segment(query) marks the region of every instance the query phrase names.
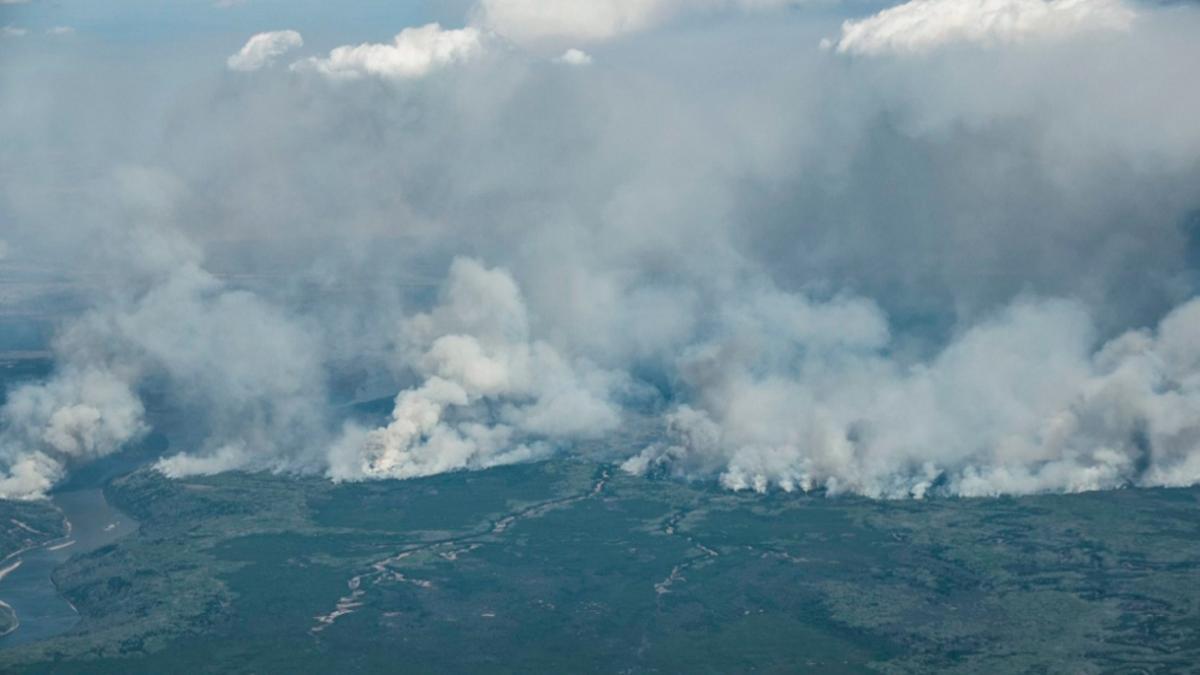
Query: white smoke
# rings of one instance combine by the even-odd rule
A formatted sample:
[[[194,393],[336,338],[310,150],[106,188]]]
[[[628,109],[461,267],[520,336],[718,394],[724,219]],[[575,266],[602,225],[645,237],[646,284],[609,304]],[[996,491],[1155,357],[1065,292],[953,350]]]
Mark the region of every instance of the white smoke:
[[[438,307],[405,322],[402,331],[403,358],[425,379],[420,386],[399,393],[389,425],[372,431],[350,427],[331,453],[329,475],[336,480],[371,478],[408,478],[467,468],[480,468],[541,457],[561,445],[598,437],[619,425],[619,409],[609,400],[621,378],[599,370],[585,361],[569,361],[547,342],[533,338],[523,298],[511,277],[503,270],[487,268],[473,259],[456,259],[452,266]]]
[[[888,355],[884,344],[853,328],[832,333],[819,328],[820,313],[802,322],[816,329],[775,332],[772,312],[725,322],[729,333],[683,357],[680,371],[695,391],[694,400],[667,415],[668,440],[647,448],[623,465],[633,473],[659,469],[679,475],[720,475],[721,484],[733,489],[819,489],[881,497],[923,496],[931,490],[966,496],[1092,490],[1125,486],[1189,485],[1200,480],[1200,300],[1196,300],[1177,308],[1153,331],[1132,331],[1094,349],[1094,331],[1083,307],[1064,301],[1019,301],[991,319],[966,330],[930,362],[903,364]],[[779,354],[790,355],[791,363],[778,361]]]
[[[321,343],[304,325],[250,292],[231,288],[198,267],[186,267],[173,274],[120,317],[117,335],[109,339],[134,346],[170,382],[180,404],[200,410],[207,434],[199,447],[163,460],[159,467],[170,475],[238,468],[316,470],[315,455],[324,435],[325,387],[320,365]]]
[[[165,384],[167,400],[181,411],[193,431],[179,430],[175,440],[187,439],[195,445],[158,463],[160,470],[173,476],[238,469],[312,471],[322,468],[318,454],[325,434],[326,404],[317,343],[298,324],[250,293],[229,288],[198,267],[185,265],[147,291],[126,302],[112,301],[88,313],[68,328],[55,347],[59,371],[45,383],[22,386],[11,392],[0,414],[0,497],[37,497],[63,477],[68,466],[114,453],[148,429],[137,391],[147,382]]]
[[[822,301],[750,283],[732,292],[741,302],[722,303],[714,316],[697,319],[708,338],[684,348],[673,365],[678,405],[662,417],[664,439],[627,458],[622,466],[632,473],[663,472],[686,478],[718,477],[728,489],[822,490],[891,498],[941,493],[970,496],[1189,484],[1200,481],[1200,317],[1200,300],[1176,308],[1155,331],[1132,331],[1097,347],[1094,327],[1081,304],[1062,300],[1022,300],[964,331],[930,360],[907,360],[894,351],[886,316],[869,300],[844,296]],[[425,380],[398,395],[390,424],[378,429],[349,428],[331,455],[329,475],[338,480],[409,477],[523,461],[614,431],[622,418],[613,400],[622,378],[566,357],[546,342],[531,338],[528,314],[517,286],[506,273],[463,258],[455,261],[438,307],[404,322],[404,358]]]
[[[0,412],[0,498],[28,499],[41,496],[66,474],[68,467],[111,454],[146,431],[143,406],[122,376],[101,367],[68,365],[43,384],[22,386],[11,392]]]
[[[163,276],[153,276],[150,287],[134,290],[130,296],[109,299],[71,324],[54,344],[59,371],[45,383],[24,386],[12,392],[0,413],[0,469],[9,475],[1,481],[0,496],[39,496],[63,476],[67,465],[114,453],[147,429],[137,391],[146,382],[165,382],[170,403],[185,412],[189,423],[201,431],[193,448],[160,461],[160,468],[171,476],[239,468],[317,470],[315,446],[323,436],[326,403],[317,342],[289,317],[248,292],[230,288],[194,263],[177,260]]]
[[[63,477],[69,465],[111,454],[149,429],[141,396],[147,389],[183,414],[192,433],[179,433],[173,440],[186,443],[182,453],[162,461],[161,468],[174,476],[201,467],[268,469],[319,470],[316,446],[325,433],[327,401],[320,363],[321,341],[299,321],[249,291],[232,287],[203,268],[201,252],[175,228],[152,222],[169,222],[186,189],[167,172],[130,166],[116,171],[104,187],[122,201],[126,215],[139,224],[104,229],[97,257],[107,262],[95,306],[67,323],[53,342],[56,371],[47,381],[14,389],[0,411],[0,497],[38,497]]]

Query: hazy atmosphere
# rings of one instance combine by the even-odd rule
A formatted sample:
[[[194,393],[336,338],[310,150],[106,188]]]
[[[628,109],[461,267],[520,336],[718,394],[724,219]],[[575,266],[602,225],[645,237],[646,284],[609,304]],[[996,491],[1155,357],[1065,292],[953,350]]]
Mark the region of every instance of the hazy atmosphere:
[[[865,2],[607,0],[540,5],[530,0],[483,0],[476,5],[417,3],[397,16],[394,38],[361,23],[370,9],[317,9],[329,25],[294,31],[281,2],[188,7],[203,21],[166,20],[152,3],[5,4],[0,110],[4,156],[0,208],[11,305],[37,299],[36,273],[66,280],[82,311],[53,329],[54,374],[14,391],[2,411],[0,492],[11,497],[38,496],[80,464],[114,451],[150,428],[143,398],[151,387],[204,422],[205,437],[158,465],[170,476],[245,468],[323,474],[339,481],[418,476],[564,453],[597,453],[596,439],[633,423],[660,432],[643,447],[612,449],[626,470],[718,481],[731,489],[822,489],[875,496],[980,495],[1195,483],[1200,477],[1200,304],[1192,304],[1200,245],[1199,9],[1187,4],[1060,0],[919,0],[888,8]],[[374,430],[338,418],[331,401],[396,394],[391,422]],[[115,30],[113,12],[128,12],[140,27]],[[354,390],[334,391],[351,370]],[[68,32],[46,22],[77,20]]]
[[[36,302],[42,274],[64,282],[81,312],[53,324],[54,374],[13,391],[0,415],[0,492],[11,497],[38,496],[79,466],[149,431],[143,396],[152,387],[204,422],[205,436],[159,465],[170,476],[248,468],[324,474],[335,480],[402,478],[589,450],[589,442],[634,423],[660,431],[643,447],[623,447],[625,470],[716,480],[731,489],[848,491],[870,496],[985,495],[1195,483],[1200,477],[1200,304],[1192,304],[1200,244],[1199,9],[1191,5],[1069,0],[916,0],[887,9],[868,2],[740,0],[559,2],[544,12],[531,0],[485,0],[395,9],[395,37],[359,24],[371,10],[323,7],[328,22],[293,29],[280,2],[196,4],[197,23],[164,19],[148,4],[6,4],[0,108],[4,163],[0,202],[8,306]],[[331,401],[396,394],[390,423],[373,430],[339,419]],[[130,12],[138,29],[114,30],[114,12]],[[232,43],[233,26],[246,26],[246,43]]]
[[[169,639],[235,623],[271,582],[229,562],[251,550],[304,577],[319,606],[277,610],[318,624],[295,631],[327,657],[344,614],[422,641],[430,672],[518,667],[568,672],[738,672],[799,661],[690,661],[655,651],[685,628],[659,630],[681,583],[749,582],[768,558],[796,564],[811,548],[781,549],[800,522],[846,522],[873,557],[903,545],[895,561],[936,577],[974,546],[1063,532],[1124,532],[1107,559],[1176,549],[1176,562],[1153,566],[1138,594],[1181,571],[1199,538],[1174,500],[1194,497],[1200,478],[1200,4],[1180,0],[417,0],[409,3],[293,0],[0,0],[0,366],[0,497],[19,553],[36,548],[46,600],[12,602],[34,631],[67,635],[43,652],[32,631],[0,663],[101,673],[75,659],[181,653]],[[550,538],[615,528],[625,549],[675,556],[638,532],[687,533],[684,561],[628,574],[647,581],[646,629],[602,634],[586,644],[643,647],[591,654],[587,666],[553,659],[548,637],[534,662],[503,651],[532,637],[499,628],[494,662],[452,662],[431,646],[454,635],[387,603],[453,584],[402,565],[446,565],[473,550],[490,565],[525,565],[540,553],[488,558],[538,539],[503,540],[510,527],[551,528],[569,511],[574,523]],[[921,585],[865,592],[867,573],[813,584],[832,633],[808,633],[809,664],[892,664],[894,673],[945,669],[950,661],[892,661],[898,654],[971,653],[939,622],[936,648],[897,635],[941,610],[862,614]],[[159,570],[168,540],[195,547],[206,579],[171,579],[194,592],[168,610],[205,623],[164,623],[147,578],[104,571],[114,561]],[[462,630],[515,606],[462,590],[463,613],[447,595],[422,607]],[[916,534],[944,522],[999,528],[990,508],[1018,511],[1027,529],[938,543]],[[1011,653],[1006,661],[953,660],[966,671],[1094,672],[1075,662],[1022,661]],[[114,526],[55,545],[90,508],[67,493],[85,486]],[[383,542],[427,511],[451,519],[468,505],[488,520],[429,521],[410,548]],[[569,608],[499,571],[489,592]],[[298,532],[326,546],[364,527],[336,554],[270,539]],[[1154,645],[1198,645],[1195,621],[1171,636],[1156,622]],[[63,632],[35,616],[63,597],[70,605]],[[1178,517],[1191,538],[1175,546],[1151,530]],[[1013,600],[1011,622],[979,629],[995,641],[1024,624]],[[360,659],[321,668],[387,669],[364,647]],[[239,659],[257,673],[318,666]],[[859,551],[832,534],[827,555],[858,561]],[[1107,655],[1099,668],[1150,667],[1140,657]],[[600,498],[620,524],[586,525]],[[236,519],[244,500],[266,506],[255,525]],[[527,574],[531,580],[582,568],[576,559]],[[1120,592],[1112,585],[1070,596],[1082,604]],[[1077,606],[1023,594],[1020,608]],[[776,549],[719,539],[763,533]],[[872,630],[888,635],[895,653],[861,641]],[[806,586],[783,580],[761,592],[772,598]],[[147,673],[179,666],[175,660],[137,662]],[[778,618],[754,635],[789,635]],[[359,555],[334,575],[329,556]],[[715,574],[742,554],[735,578]]]

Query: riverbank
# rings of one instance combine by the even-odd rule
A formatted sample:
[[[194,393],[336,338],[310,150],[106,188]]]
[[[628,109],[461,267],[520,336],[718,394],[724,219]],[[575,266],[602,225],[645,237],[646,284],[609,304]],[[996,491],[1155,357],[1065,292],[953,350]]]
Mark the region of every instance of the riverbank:
[[[19,621],[17,615],[10,605],[0,600],[0,638],[8,635],[14,632],[19,626]]]
[[[27,501],[0,500],[0,566],[6,566],[13,559],[28,551],[69,535],[69,527],[62,512],[49,500]]]
[[[136,530],[137,523],[123,513],[109,506],[101,488],[91,488],[54,494],[49,505],[59,517],[61,525],[56,536],[10,554],[0,569],[0,598],[19,625],[6,631],[0,622],[0,649],[48,638],[69,631],[79,623],[79,616],[74,606],[60,594],[52,578],[54,571],[74,555],[84,553],[106,545]]]
[[[9,574],[13,571],[17,569],[23,563],[19,559],[5,567],[0,568],[0,582]]]

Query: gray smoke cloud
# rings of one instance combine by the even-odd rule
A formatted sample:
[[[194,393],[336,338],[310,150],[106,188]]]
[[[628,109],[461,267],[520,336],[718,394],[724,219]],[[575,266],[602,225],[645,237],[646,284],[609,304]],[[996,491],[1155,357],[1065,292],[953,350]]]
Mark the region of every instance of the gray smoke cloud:
[[[43,494],[65,475],[70,466],[113,453],[146,431],[143,406],[124,379],[103,368],[65,366],[46,383],[21,387],[10,393],[0,415],[4,428],[0,436],[0,460],[6,469],[0,475],[0,496],[22,498]]]
[[[149,429],[139,391],[151,396],[155,387],[165,389],[167,399],[198,433],[195,449],[163,459],[159,467],[167,474],[214,472],[236,468],[305,470],[314,467],[316,447],[325,431],[325,397],[319,345],[298,323],[250,293],[229,288],[191,261],[172,261],[143,288],[133,288],[106,299],[67,328],[54,344],[57,372],[45,383],[22,386],[10,394],[0,413],[5,426],[0,438],[7,475],[0,474],[0,492],[9,497],[36,496],[62,477],[69,465],[111,454]]]
[[[439,304],[430,312],[419,314],[403,322],[402,355],[424,378],[421,384],[398,394],[389,425],[374,430],[350,427],[331,452],[329,475],[338,480],[370,478],[408,478],[467,468],[482,468],[544,456],[554,449],[554,442],[595,438],[618,427],[620,412],[610,400],[611,393],[620,386],[621,374],[600,371],[585,361],[572,363],[549,344],[531,336],[525,303],[513,279],[503,270],[488,269],[472,259],[455,259]]]
[[[1200,234],[1200,95],[1183,63],[1200,62],[1200,13],[1193,6],[1006,0],[988,3],[907,2],[889,14],[802,3],[711,2],[696,12],[674,2],[601,2],[587,25],[526,2],[489,2],[466,8],[461,22],[396,27],[393,42],[329,48],[311,35],[291,37],[275,68],[229,69],[247,34],[156,61],[96,42],[8,46],[0,76],[0,118],[12,155],[0,169],[0,211],[11,260],[72,269],[89,309],[63,321],[53,346],[57,367],[49,379],[11,391],[0,415],[0,494],[37,496],[78,463],[116,451],[161,422],[154,411],[169,409],[190,422],[168,430],[174,449],[157,466],[171,476],[239,469],[306,472],[341,480],[403,478],[603,447],[629,470],[717,481],[732,489],[819,489],[884,497],[1003,494],[1197,482],[1194,339]],[[393,398],[386,420],[366,420],[345,404]],[[588,68],[567,68],[557,58],[586,42]],[[920,19],[919,32],[904,36],[905,17]]]
[[[22,385],[10,394],[0,412],[1,495],[20,498],[37,497],[62,478],[71,465],[112,454],[150,429],[142,397],[165,398],[194,431],[184,437],[196,447],[161,461],[165,473],[215,471],[233,468],[305,470],[315,462],[326,414],[320,343],[302,323],[248,291],[232,288],[202,268],[202,253],[169,224],[181,186],[162,172],[125,166],[104,182],[120,201],[132,223],[103,232],[96,256],[108,275],[95,278],[94,307],[63,326],[53,344],[57,371],[44,383]]]
[[[878,311],[864,301],[820,307],[782,298],[784,305],[749,306],[722,320],[722,338],[696,346],[681,357],[680,369],[694,396],[667,414],[668,437],[625,462],[624,469],[638,474],[659,468],[684,477],[719,474],[721,483],[732,489],[821,489],[883,497],[921,497],[933,490],[968,496],[1092,490],[1131,485],[1188,485],[1200,480],[1200,400],[1197,396],[1200,355],[1195,338],[1200,329],[1200,301],[1192,301],[1172,311],[1154,331],[1136,329],[1094,348],[1096,331],[1083,306],[1069,301],[1020,300],[963,332],[931,360],[903,366],[885,355],[888,335]]]

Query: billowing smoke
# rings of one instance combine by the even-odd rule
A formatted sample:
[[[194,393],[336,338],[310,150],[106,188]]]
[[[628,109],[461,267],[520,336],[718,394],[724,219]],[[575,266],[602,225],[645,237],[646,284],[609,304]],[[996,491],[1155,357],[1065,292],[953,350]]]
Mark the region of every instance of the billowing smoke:
[[[0,411],[0,421],[4,426],[0,438],[0,460],[6,468],[0,475],[0,495],[18,498],[41,495],[64,477],[68,467],[113,453],[146,431],[143,405],[123,379],[107,369],[84,365],[82,370],[70,364],[44,384],[23,386],[10,393],[5,405]]]
[[[480,0],[452,23],[446,12],[389,29],[392,41],[356,43],[258,26],[236,36],[190,42],[160,60],[92,39],[6,41],[0,78],[0,132],[11,138],[0,174],[0,298],[57,297],[51,376],[10,388],[0,413],[0,495],[30,497],[48,491],[76,465],[120,451],[154,428],[172,443],[156,466],[170,477],[239,469],[323,474],[334,480],[405,478],[573,453],[601,454],[632,472],[720,482],[729,489],[812,490],[886,497],[1005,494],[1197,483],[1200,470],[1200,184],[1200,92],[1184,64],[1200,62],[1200,11],[1191,5],[1061,0],[912,1],[862,17],[857,3],[606,1],[568,12],[521,0]],[[52,310],[5,299],[0,321]]]
[[[315,470],[319,445],[328,428],[320,342],[302,323],[250,292],[229,287],[204,269],[201,253],[173,228],[146,224],[150,220],[169,221],[179,187],[157,172],[125,167],[108,185],[126,206],[126,214],[143,223],[101,232],[104,243],[95,254],[108,271],[95,279],[95,307],[66,323],[52,345],[57,370],[46,382],[20,386],[9,394],[0,412],[0,493],[7,497],[36,497],[62,478],[69,466],[114,453],[149,430],[145,399],[173,410],[189,430],[174,439],[188,442],[187,451],[160,461],[164,472],[215,472],[231,468]]]
[[[610,399],[622,382],[620,374],[604,372],[584,360],[571,362],[548,343],[532,337],[524,300],[512,278],[503,270],[490,270],[467,258],[454,261],[440,302],[431,312],[414,316],[403,324],[402,350],[407,360],[424,379],[419,386],[399,393],[389,425],[369,431],[351,427],[332,452],[329,473],[334,479],[407,478],[466,468],[481,468],[539,457],[572,442],[594,438],[616,429],[620,412]]]
[[[1073,302],[1021,300],[963,332],[930,361],[902,365],[887,354],[887,333],[874,307],[862,301],[823,307],[792,300],[739,310],[721,320],[720,339],[695,346],[681,357],[680,372],[693,397],[666,415],[667,437],[623,464],[632,473],[661,470],[684,476],[720,475],[721,484],[734,489],[820,489],[881,497],[922,496],[932,491],[971,496],[1052,491],[1082,491],[1130,485],[1187,485],[1200,480],[1200,350],[1195,339],[1200,331],[1200,301],[1192,301],[1171,312],[1154,331],[1131,331],[1095,347],[1096,333],[1085,309]]]
[[[54,346],[58,369],[46,383],[21,386],[10,394],[0,413],[4,426],[0,442],[7,470],[0,481],[5,496],[34,496],[62,477],[67,466],[113,453],[148,430],[141,395],[165,399],[198,435],[194,449],[161,461],[164,472],[213,472],[234,468],[302,470],[316,461],[312,444],[325,434],[326,404],[317,342],[291,319],[249,293],[228,288],[192,261],[171,259],[141,283],[117,292],[67,327]],[[152,240],[155,235],[143,232],[138,235]]]

